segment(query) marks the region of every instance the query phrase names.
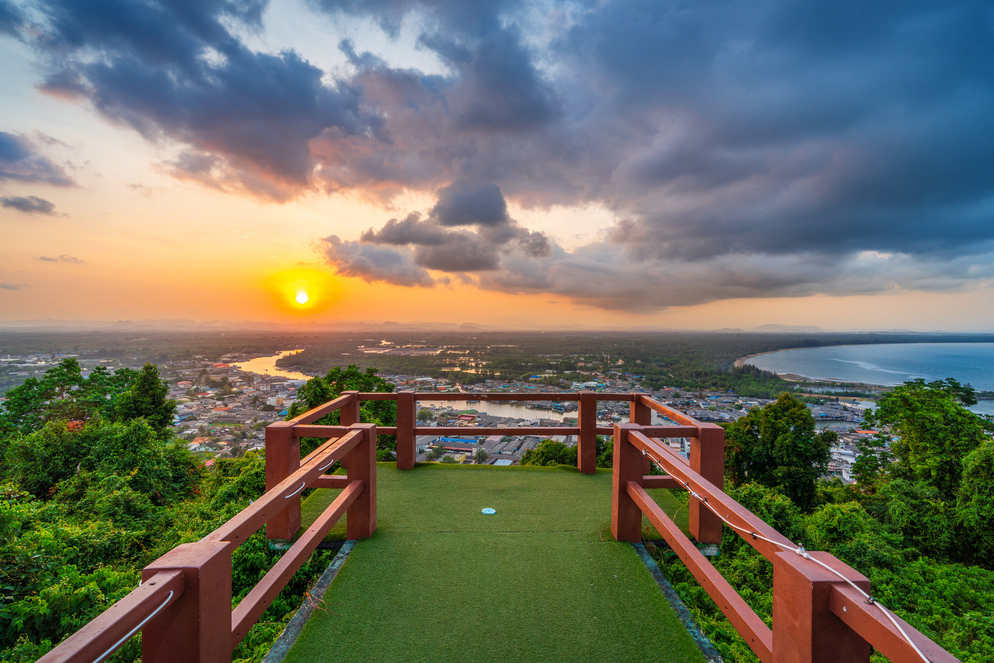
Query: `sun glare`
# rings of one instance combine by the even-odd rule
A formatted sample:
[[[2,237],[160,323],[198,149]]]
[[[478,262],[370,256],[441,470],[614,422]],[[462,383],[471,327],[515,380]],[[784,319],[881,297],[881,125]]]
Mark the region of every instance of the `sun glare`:
[[[272,295],[277,306],[284,311],[296,315],[307,315],[317,313],[331,306],[337,300],[340,288],[333,276],[325,272],[311,268],[299,267],[273,274],[266,279],[265,287]]]

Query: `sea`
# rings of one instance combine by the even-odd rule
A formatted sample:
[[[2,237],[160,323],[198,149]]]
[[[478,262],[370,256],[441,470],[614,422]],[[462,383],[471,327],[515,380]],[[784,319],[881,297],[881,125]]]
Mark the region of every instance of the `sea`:
[[[979,391],[994,391],[994,343],[915,343],[911,344],[882,344],[850,345],[784,350],[745,358],[745,363],[780,374],[793,374],[812,379],[850,382],[884,386],[891,386],[919,378],[929,381],[953,378],[964,384],[969,384]],[[994,415],[994,401],[984,400],[971,409],[980,413]]]

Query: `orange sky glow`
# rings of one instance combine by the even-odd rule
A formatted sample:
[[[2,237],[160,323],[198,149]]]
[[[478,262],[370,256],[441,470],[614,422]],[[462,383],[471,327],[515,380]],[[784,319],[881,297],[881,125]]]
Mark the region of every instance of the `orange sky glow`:
[[[726,17],[744,51],[731,63],[709,52],[708,35],[672,60],[696,62],[696,47],[712,65],[687,90],[679,73],[618,64],[565,39],[561,19],[577,34],[594,34],[624,7],[599,7],[600,17],[550,15],[471,24],[442,8],[397,9],[396,25],[358,10],[331,15],[295,0],[271,0],[259,16],[203,16],[238,48],[198,41],[180,14],[158,16],[163,39],[191,45],[190,61],[161,62],[106,26],[85,35],[110,72],[126,61],[154,77],[165,70],[178,87],[170,92],[104,87],[85,51],[44,49],[62,38],[52,17],[27,12],[0,40],[0,84],[5,91],[0,138],[0,327],[38,321],[184,320],[329,328],[364,321],[471,323],[510,328],[750,329],[764,324],[813,325],[829,330],[989,331],[994,323],[994,184],[952,175],[946,185],[929,165],[994,158],[988,114],[969,115],[994,99],[990,81],[970,81],[974,102],[959,107],[951,96],[930,101],[940,111],[910,119],[897,140],[886,98],[917,100],[916,81],[895,82],[904,53],[867,36],[871,57],[883,76],[844,57],[825,62],[784,36],[797,71],[769,71],[747,21]],[[805,86],[815,70],[832,82],[855,116],[812,98]],[[653,62],[666,62],[650,23],[632,38]],[[455,58],[431,31],[439,27],[473,57]],[[88,25],[84,6],[66,5],[64,21]],[[609,44],[606,33],[598,44],[628,58],[627,44]],[[808,126],[813,109],[835,117]],[[950,152],[939,158],[927,151],[940,142]],[[891,86],[877,99],[864,93],[875,86]],[[973,126],[964,142],[948,132]],[[241,80],[268,81],[251,93]],[[507,51],[489,61],[484,45]],[[264,89],[292,79],[297,87]],[[306,88],[298,105],[287,99]]]

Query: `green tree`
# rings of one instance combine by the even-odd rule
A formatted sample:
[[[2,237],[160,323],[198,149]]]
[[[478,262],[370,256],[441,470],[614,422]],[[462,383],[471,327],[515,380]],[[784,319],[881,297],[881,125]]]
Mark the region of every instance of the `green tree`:
[[[446,454],[446,451],[442,445],[438,444],[428,451],[425,456],[426,460],[430,461],[434,461],[439,459]]]
[[[827,470],[830,443],[838,436],[827,431],[816,435],[814,419],[804,404],[785,393],[774,402],[761,409],[754,409],[727,428],[725,456],[726,462],[726,475],[733,485],[756,482],[769,487],[778,487],[796,504],[807,511],[814,506],[816,493],[815,482]]]
[[[479,448],[474,451],[473,458],[474,462],[478,464],[484,464],[489,458],[488,452],[481,448]]]
[[[994,559],[994,440],[988,439],[964,458],[963,467],[963,477],[958,494],[956,507],[957,517],[963,528],[963,538],[967,543],[967,559],[990,565]]]
[[[865,491],[870,492],[874,491],[889,471],[892,457],[887,436],[878,434],[870,438],[860,439],[857,443],[859,454],[852,467],[852,474],[858,486]]]
[[[896,387],[881,398],[876,409],[867,412],[866,419],[868,425],[887,428],[892,435],[890,447],[895,459],[890,471],[894,476],[916,481],[924,481],[935,487],[944,500],[952,501],[956,499],[960,485],[965,457],[988,439],[983,420],[964,406],[976,403],[972,388],[961,385],[953,379],[935,381],[927,384],[919,378]]]
[[[520,463],[522,465],[536,465],[541,466],[564,465],[577,466],[577,447],[570,447],[560,442],[546,439],[541,441],[536,448],[527,450],[522,457]]]
[[[430,421],[433,417],[432,411],[426,408],[421,408],[417,413],[417,421],[422,423]]]
[[[394,391],[394,385],[378,375],[376,368],[369,368],[362,372],[354,363],[346,368],[334,367],[324,376],[312,378],[299,389],[296,402],[289,409],[287,419],[291,419],[338,397],[345,391],[373,392],[390,393]],[[367,401],[362,403],[360,413],[361,421],[382,426],[396,426],[396,402],[385,400],[383,401]],[[392,436],[377,436],[378,460],[391,460],[396,450],[396,438]],[[340,414],[336,411],[318,420],[318,424],[336,425],[340,424]],[[305,453],[323,441],[305,438],[309,444],[302,444],[302,452]]]
[[[172,423],[172,418],[176,410],[176,401],[168,398],[168,384],[160,378],[157,366],[146,362],[129,389],[118,396],[115,406],[115,413],[119,420],[127,421],[139,418],[145,419],[159,435]]]
[[[124,368],[112,373],[104,367],[95,368],[88,378],[83,378],[81,368],[75,358],[67,358],[45,372],[41,379],[30,378],[21,385],[7,392],[7,399],[0,414],[0,436],[7,436],[15,432],[29,434],[53,420],[87,420],[95,416],[111,417],[117,396],[131,387],[138,375],[136,371]]]

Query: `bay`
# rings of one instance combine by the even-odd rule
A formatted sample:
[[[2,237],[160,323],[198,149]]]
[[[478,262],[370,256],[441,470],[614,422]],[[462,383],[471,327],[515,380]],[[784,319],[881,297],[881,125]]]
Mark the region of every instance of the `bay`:
[[[913,379],[935,380],[953,378],[980,391],[994,391],[994,343],[915,343],[911,344],[882,344],[850,345],[784,350],[746,358],[742,362],[783,375],[791,374],[811,379],[859,383],[882,386],[893,386]],[[982,401],[972,410],[994,415],[994,401]]]

